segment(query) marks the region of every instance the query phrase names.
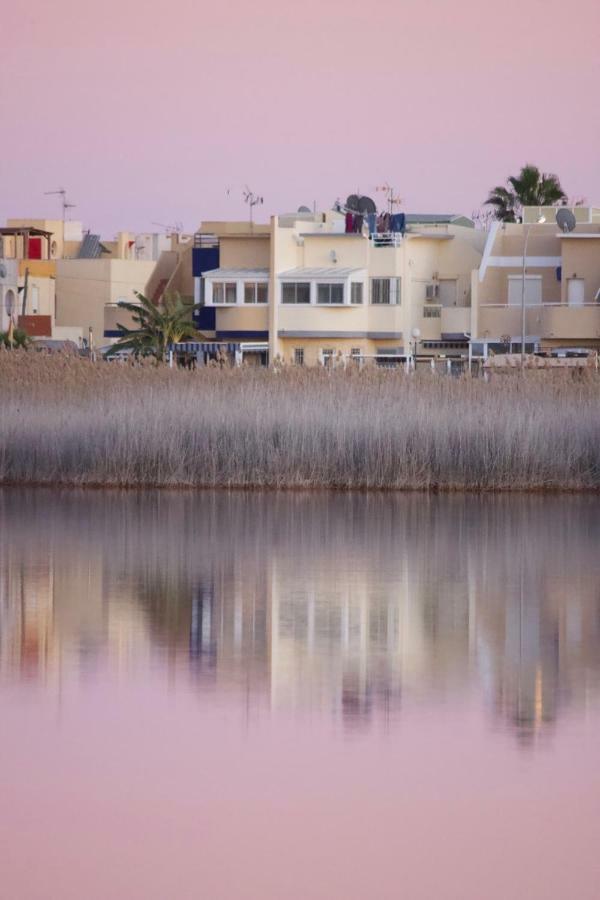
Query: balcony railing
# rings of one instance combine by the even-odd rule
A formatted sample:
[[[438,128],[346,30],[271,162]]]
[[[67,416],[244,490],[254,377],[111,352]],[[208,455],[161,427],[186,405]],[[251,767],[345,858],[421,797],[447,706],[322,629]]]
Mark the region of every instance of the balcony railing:
[[[373,233],[369,235],[369,237],[374,247],[399,247],[402,242],[402,234],[399,232],[385,232],[383,233]]]

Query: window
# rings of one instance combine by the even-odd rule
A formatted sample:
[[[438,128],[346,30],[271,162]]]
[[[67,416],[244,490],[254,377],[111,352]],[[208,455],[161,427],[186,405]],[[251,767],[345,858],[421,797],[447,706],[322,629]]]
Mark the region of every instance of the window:
[[[441,307],[437,306],[425,306],[423,312],[423,317],[426,319],[441,318]]]
[[[337,284],[317,283],[317,304],[333,304],[340,305],[344,303],[344,288],[343,284]]]
[[[304,348],[294,348],[294,364],[300,366],[304,366]]]
[[[212,299],[214,304],[236,304],[237,300],[237,287],[235,282],[214,282],[212,288]]]
[[[361,305],[363,302],[363,282],[351,282],[351,304],[356,305]]]
[[[244,282],[244,304],[266,304],[268,301],[268,284],[265,282]]]
[[[350,357],[351,359],[359,362],[362,355],[362,352],[360,346],[359,348],[352,348],[350,352]]]
[[[396,305],[400,304],[401,296],[401,278],[373,278],[371,281],[371,303],[378,305]]]
[[[439,285],[431,283],[426,285],[426,291],[425,300],[433,300],[439,296]]]
[[[288,282],[282,284],[282,303],[287,304],[310,304],[310,282]]]
[[[334,349],[330,348],[322,349],[321,353],[323,365],[327,368],[332,366],[334,355]]]

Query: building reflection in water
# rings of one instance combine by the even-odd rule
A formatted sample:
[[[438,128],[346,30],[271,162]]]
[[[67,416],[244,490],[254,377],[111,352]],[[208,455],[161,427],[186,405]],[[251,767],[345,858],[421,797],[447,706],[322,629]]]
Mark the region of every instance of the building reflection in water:
[[[469,691],[481,689],[498,722],[527,745],[566,708],[580,709],[597,697],[600,670],[600,504],[594,497],[543,497],[405,496],[350,494],[60,492],[5,489],[0,495],[0,673],[4,682],[19,679],[48,684],[85,677],[126,677],[161,667],[203,689],[234,694],[257,707],[325,713],[351,725],[366,727],[398,716],[402,703],[462,701]]]

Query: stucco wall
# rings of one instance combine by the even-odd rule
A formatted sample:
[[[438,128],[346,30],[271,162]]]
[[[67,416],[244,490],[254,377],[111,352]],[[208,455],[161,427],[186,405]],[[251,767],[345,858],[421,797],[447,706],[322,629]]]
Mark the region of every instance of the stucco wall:
[[[56,295],[56,323],[60,325],[81,327],[85,338],[92,327],[96,346],[104,342],[104,304],[109,303],[116,303],[119,299],[134,300],[134,291],[143,291],[154,267],[154,262],[130,260],[61,260],[57,262]]]

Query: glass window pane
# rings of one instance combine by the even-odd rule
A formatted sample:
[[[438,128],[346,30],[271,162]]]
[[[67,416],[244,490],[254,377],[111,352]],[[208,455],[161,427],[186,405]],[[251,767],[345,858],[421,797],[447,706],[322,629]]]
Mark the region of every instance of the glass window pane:
[[[256,302],[256,284],[253,282],[244,282],[244,303],[248,304]]]
[[[224,303],[224,285],[221,283],[214,283],[212,295],[213,299],[213,303]]]
[[[257,283],[256,288],[256,302],[266,304],[268,301],[268,283],[264,282],[265,283]]]
[[[330,286],[331,288],[331,303],[339,304],[343,304],[344,300],[344,288],[343,284],[334,284]]]
[[[330,304],[330,284],[325,284],[319,283],[317,286],[317,302],[320,304]]]
[[[356,305],[362,304],[363,300],[363,284],[360,282],[353,282],[351,285],[351,303]]]
[[[301,303],[310,304],[310,283],[297,283],[297,303]]]
[[[225,284],[225,303],[236,303],[237,298],[236,283],[234,282],[230,282]]]
[[[282,303],[296,303],[296,298],[295,283],[282,283]]]

